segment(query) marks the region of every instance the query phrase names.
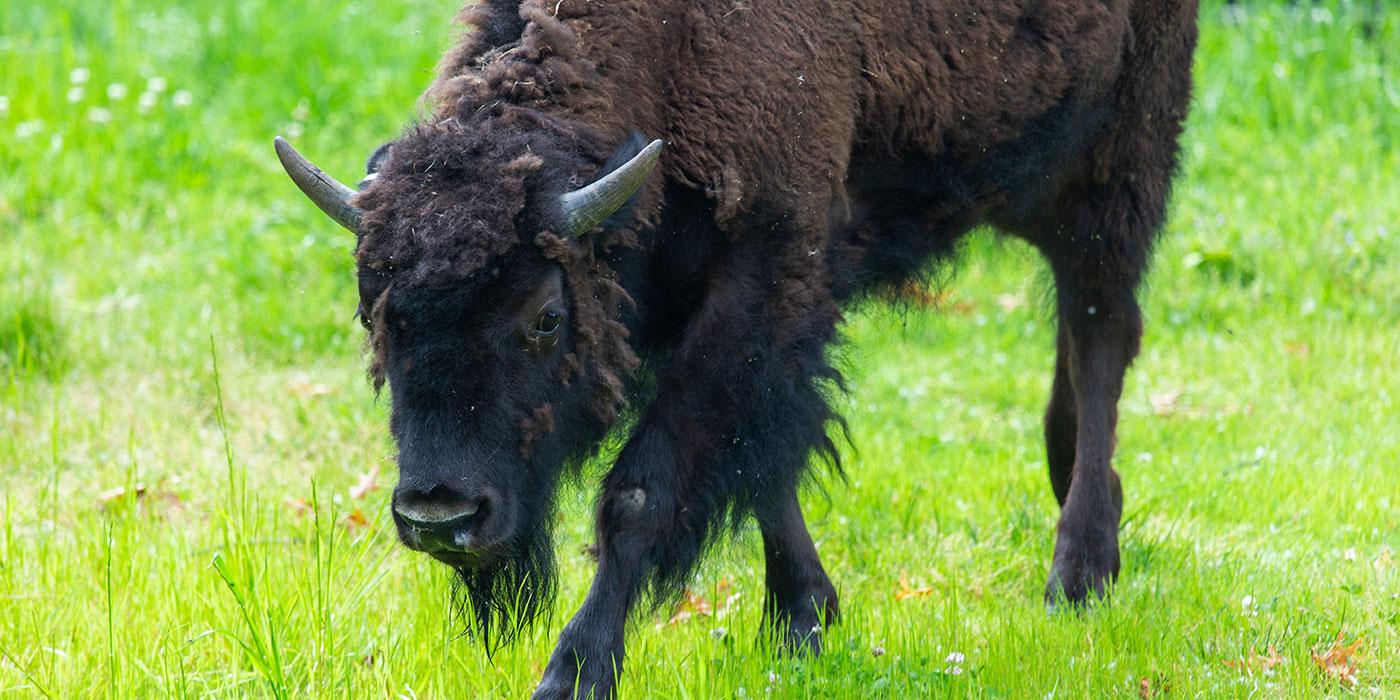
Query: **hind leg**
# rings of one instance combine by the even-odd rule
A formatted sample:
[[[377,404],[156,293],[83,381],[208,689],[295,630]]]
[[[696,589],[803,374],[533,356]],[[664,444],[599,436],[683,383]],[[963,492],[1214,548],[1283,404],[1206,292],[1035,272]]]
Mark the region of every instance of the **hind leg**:
[[[1116,89],[1119,110],[1109,132],[1095,145],[1085,167],[1064,190],[1033,241],[1049,259],[1055,277],[1059,323],[1057,373],[1045,427],[1052,482],[1062,506],[1046,597],[1053,602],[1062,596],[1074,605],[1104,594],[1119,572],[1118,529],[1123,501],[1120,481],[1111,464],[1124,373],[1138,352],[1143,324],[1135,295],[1164,215],[1167,195],[1177,160],[1177,143],[1189,101],[1192,51],[1195,43],[1195,2],[1145,4]]]
[[[1121,518],[1123,498],[1119,477],[1112,467],[1120,398],[1126,371],[1139,351],[1143,323],[1136,295],[1161,219],[1165,188],[1146,193],[1128,182],[1113,180],[1084,184],[1066,193],[1061,206],[1036,243],[1049,261],[1055,279],[1058,320],[1056,372],[1045,424],[1050,477],[1061,510],[1053,561],[1045,593],[1048,603],[1063,598],[1075,606],[1104,595],[1119,573],[1118,526]]]
[[[1069,372],[1070,350],[1067,331],[1062,325],[1057,336],[1056,364],[1050,399],[1045,413],[1044,424],[1048,470],[1053,492],[1060,506],[1064,507],[1070,486],[1076,448],[1077,414],[1078,409]]]
[[[1118,527],[1122,510],[1122,493],[1118,476],[1111,466],[1117,420],[1117,407],[1126,370],[1138,351],[1142,322],[1134,293],[1136,274],[1097,274],[1106,264],[1058,261],[1056,275],[1062,341],[1054,394],[1047,416],[1047,440],[1052,482],[1062,507],[1052,568],[1045,596],[1052,603],[1062,595],[1074,605],[1103,595],[1119,572]]]

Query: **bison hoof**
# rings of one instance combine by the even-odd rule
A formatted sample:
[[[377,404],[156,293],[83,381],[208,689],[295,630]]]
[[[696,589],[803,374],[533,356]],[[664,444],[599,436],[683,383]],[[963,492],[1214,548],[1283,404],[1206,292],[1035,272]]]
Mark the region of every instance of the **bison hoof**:
[[[531,696],[531,700],[612,700],[613,696],[611,689],[594,686],[590,686],[580,683],[576,686],[571,682],[562,682],[546,678],[537,688]]]
[[[1120,562],[1116,536],[1089,538],[1068,537],[1062,532],[1056,549],[1049,578],[1045,591],[1046,604],[1052,611],[1066,603],[1071,609],[1081,609],[1087,605],[1107,597],[1120,569]]]
[[[834,589],[827,583],[823,590],[797,598],[801,601],[786,605],[770,606],[765,625],[774,637],[780,652],[793,656],[818,656],[822,650],[822,636],[826,627],[836,622],[838,614],[837,599]]]
[[[765,629],[770,639],[780,654],[794,657],[817,656],[821,653],[824,627],[815,615],[809,614],[801,619],[777,618],[771,617],[765,621]]]
[[[783,640],[780,644],[781,653],[796,657],[809,656],[814,657],[820,655],[822,648],[822,626],[818,624],[807,626],[792,625],[787,627]]]
[[[539,685],[531,696],[531,700],[612,700],[616,697],[611,682],[598,678],[588,679],[586,671],[576,676],[572,673],[557,673],[547,672]]]
[[[539,686],[531,696],[532,700],[612,700],[615,696],[616,673],[619,669],[622,657],[621,641],[588,634],[585,627],[579,625],[576,617],[563,631],[558,646],[552,655]]]

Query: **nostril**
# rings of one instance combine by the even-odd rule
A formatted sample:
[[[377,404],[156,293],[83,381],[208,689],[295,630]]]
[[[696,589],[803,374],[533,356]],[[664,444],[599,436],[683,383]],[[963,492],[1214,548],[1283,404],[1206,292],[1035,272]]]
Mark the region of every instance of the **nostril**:
[[[431,528],[438,527],[470,518],[478,513],[484,505],[484,499],[470,497],[447,487],[437,486],[425,491],[418,490],[402,491],[395,496],[393,508],[395,513],[411,524]]]

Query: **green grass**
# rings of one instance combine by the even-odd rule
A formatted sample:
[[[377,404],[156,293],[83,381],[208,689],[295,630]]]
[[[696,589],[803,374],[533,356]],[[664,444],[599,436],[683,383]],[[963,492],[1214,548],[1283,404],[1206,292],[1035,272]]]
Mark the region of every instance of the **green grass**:
[[[1085,615],[1047,615],[1040,602],[1057,513],[1044,472],[1039,418],[1050,380],[1052,336],[1042,265],[1026,245],[977,236],[958,265],[948,310],[869,310],[849,324],[850,481],[807,496],[810,524],[847,613],[818,660],[779,659],[755,643],[763,587],[755,533],[714,553],[694,584],[712,598],[721,578],[734,582],[730,614],[667,625],[668,610],[633,624],[624,692],[631,697],[1137,697],[1144,678],[1173,697],[1351,695],[1309,658],[1338,635],[1362,640],[1358,696],[1400,696],[1400,70],[1400,11],[1393,3],[1324,2],[1315,8],[1265,2],[1204,8],[1197,93],[1169,227],[1146,292],[1148,334],[1124,395],[1117,462],[1126,492],[1123,577],[1112,604]],[[376,403],[363,377],[348,237],[311,208],[278,171],[269,139],[285,132],[331,171],[353,177],[370,149],[403,127],[449,38],[454,1],[312,3],[48,0],[0,5],[0,315],[0,696],[522,697],[533,687],[559,628],[580,600],[593,567],[585,556],[592,488],[570,488],[559,521],[563,594],[551,622],[489,661],[449,616],[446,571],[395,544],[386,504],[393,473],[384,402]],[[1224,665],[1273,645],[1286,661],[1266,675]],[[359,502],[347,490],[376,465],[385,487]],[[930,595],[895,600],[901,577]],[[358,507],[370,524],[347,528],[343,518]],[[961,674],[944,673],[951,652],[962,653]],[[104,490],[145,493],[101,502]]]

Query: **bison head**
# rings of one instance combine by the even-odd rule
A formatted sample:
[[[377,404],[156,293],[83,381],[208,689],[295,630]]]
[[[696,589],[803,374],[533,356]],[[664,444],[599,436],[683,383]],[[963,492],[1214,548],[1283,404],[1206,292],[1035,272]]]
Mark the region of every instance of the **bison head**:
[[[360,319],[369,333],[375,386],[388,382],[392,400],[391,432],[398,447],[399,480],[391,507],[401,542],[451,566],[458,572],[482,639],[504,641],[548,601],[554,587],[550,528],[557,487],[564,466],[586,455],[606,431],[608,419],[597,411],[599,383],[618,386],[619,378],[585,359],[600,352],[597,329],[581,329],[576,318],[600,297],[594,289],[580,290],[577,266],[583,246],[573,241],[618,214],[641,188],[657,160],[661,142],[633,139],[599,170],[582,148],[563,148],[529,130],[510,135],[476,135],[450,126],[415,129],[375,153],[359,192],[331,179],[279,137],[274,145],[285,170],[306,195],[331,218],[357,235]],[[592,171],[591,184],[581,184],[580,174]]]

